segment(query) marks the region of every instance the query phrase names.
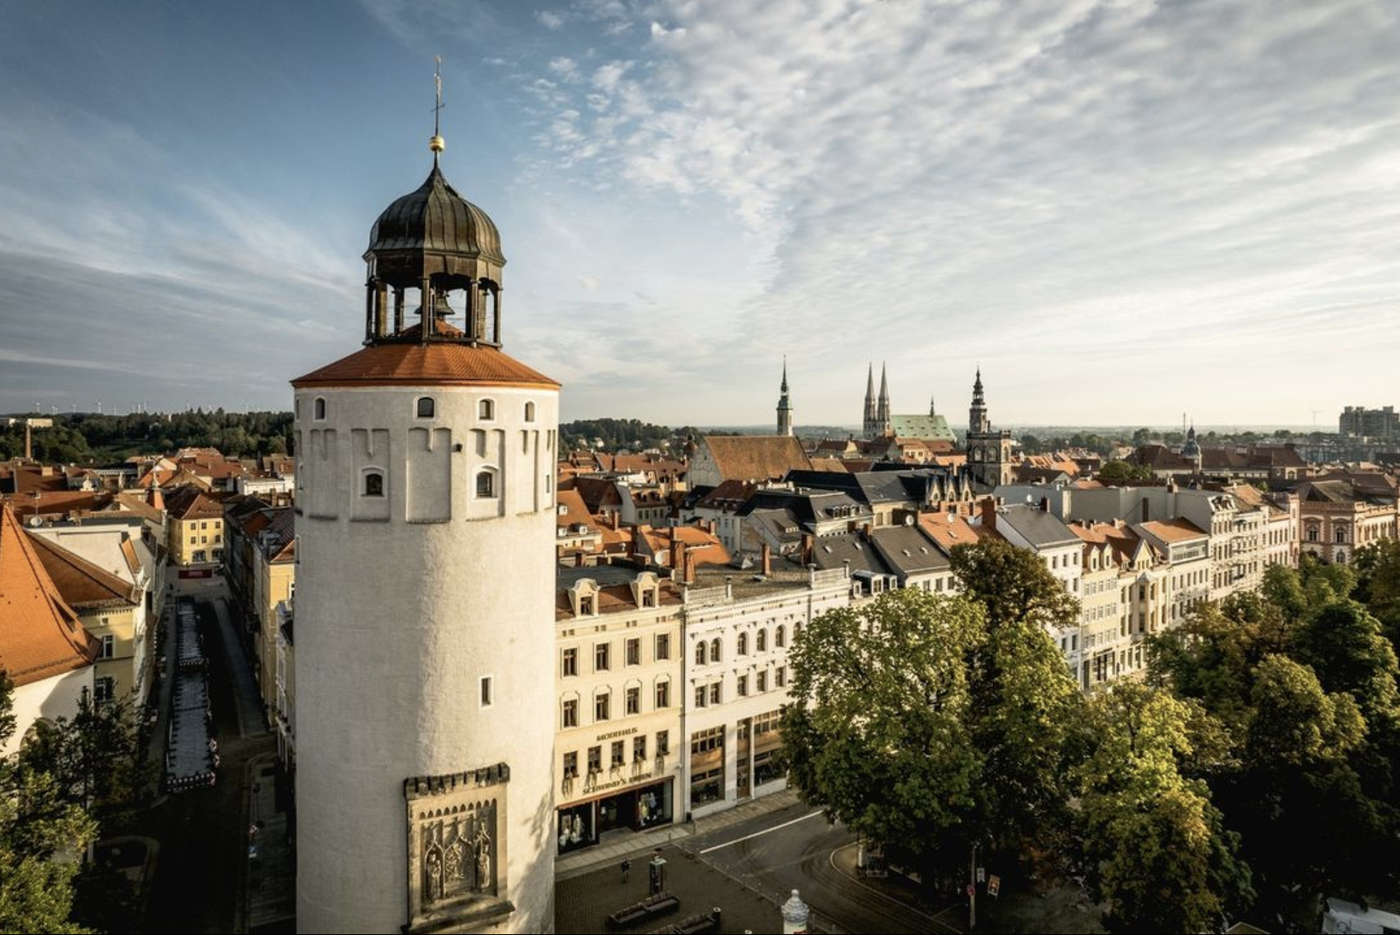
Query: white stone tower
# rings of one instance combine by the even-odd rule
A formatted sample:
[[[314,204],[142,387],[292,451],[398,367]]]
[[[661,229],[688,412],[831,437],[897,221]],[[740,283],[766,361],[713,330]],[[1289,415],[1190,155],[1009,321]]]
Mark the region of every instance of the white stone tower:
[[[442,139],[433,135],[433,170],[420,188],[390,204],[371,229],[363,349],[294,381],[297,467],[297,911],[301,932],[553,931],[553,601],[558,384],[500,351],[501,246],[495,224],[448,185],[437,165]],[[415,324],[404,325],[405,293],[418,300]]]

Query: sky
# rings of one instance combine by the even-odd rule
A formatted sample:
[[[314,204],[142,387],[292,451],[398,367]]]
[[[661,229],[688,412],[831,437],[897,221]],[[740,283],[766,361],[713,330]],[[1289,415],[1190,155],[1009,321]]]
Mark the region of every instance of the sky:
[[[417,187],[430,169],[434,54],[443,56],[445,175],[500,226],[506,258],[502,331],[506,352],[563,382],[562,418],[633,417],[668,424],[759,424],[772,421],[785,354],[797,424],[858,424],[868,363],[887,364],[895,412],[939,411],[964,424],[974,369],[980,364],[994,424],[1152,424],[1335,423],[1342,404],[1400,404],[1400,5],[1391,2],[948,0],[582,0],[543,2],[364,0],[358,3],[7,3],[0,35],[0,409],[290,408],[290,379],[356,350],[363,333],[363,253],[374,217],[394,198]]]

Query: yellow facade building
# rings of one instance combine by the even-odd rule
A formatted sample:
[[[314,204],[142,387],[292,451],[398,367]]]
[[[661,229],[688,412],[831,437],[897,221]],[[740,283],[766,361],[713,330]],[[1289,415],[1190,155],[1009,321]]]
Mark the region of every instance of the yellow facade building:
[[[171,561],[180,567],[218,563],[222,560],[224,547],[224,524],[223,511],[219,502],[194,486],[180,487],[165,496],[164,503],[167,514],[167,545]]]
[[[670,580],[626,565],[560,569],[556,605],[556,840],[560,855],[595,844],[609,832],[622,829],[642,830],[674,822],[680,807],[684,740],[682,734],[682,596]]]

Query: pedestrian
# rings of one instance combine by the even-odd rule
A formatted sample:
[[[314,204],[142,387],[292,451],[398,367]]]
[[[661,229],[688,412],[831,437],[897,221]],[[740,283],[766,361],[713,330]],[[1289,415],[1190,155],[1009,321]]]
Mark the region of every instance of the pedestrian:
[[[630,869],[630,860],[625,857],[622,861],[620,866],[622,875],[622,881],[624,884],[628,882]]]

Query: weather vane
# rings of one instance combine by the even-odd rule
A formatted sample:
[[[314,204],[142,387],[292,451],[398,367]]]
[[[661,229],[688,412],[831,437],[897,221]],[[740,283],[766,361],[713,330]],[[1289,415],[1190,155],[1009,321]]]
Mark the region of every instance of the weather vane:
[[[435,81],[436,101],[434,109],[434,133],[430,141],[430,149],[434,154],[435,162],[438,156],[445,148],[445,142],[440,133],[440,112],[445,106],[442,101],[441,56],[437,55],[435,59],[436,66],[434,79]]]

